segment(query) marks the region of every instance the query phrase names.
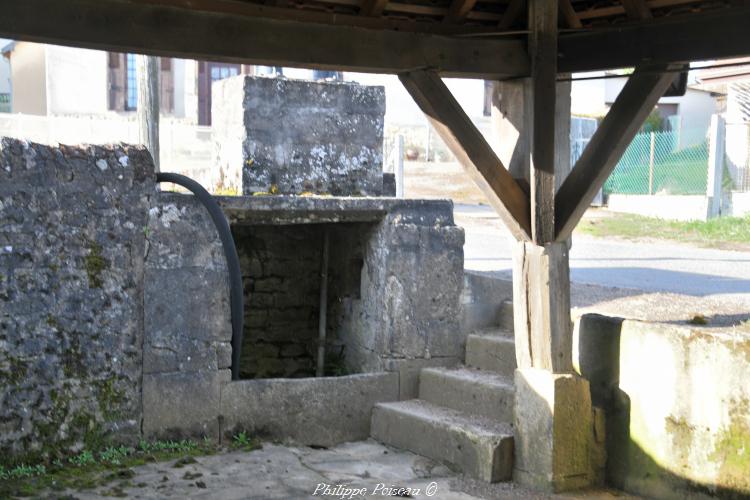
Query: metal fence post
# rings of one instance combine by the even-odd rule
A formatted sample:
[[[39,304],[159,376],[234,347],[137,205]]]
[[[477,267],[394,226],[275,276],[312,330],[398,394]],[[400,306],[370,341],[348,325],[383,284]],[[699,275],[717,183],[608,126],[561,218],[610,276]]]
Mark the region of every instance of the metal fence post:
[[[709,133],[709,151],[707,175],[707,190],[706,194],[708,203],[708,207],[707,214],[709,218],[719,216],[721,212],[723,173],[725,145],[725,122],[723,118],[717,114],[713,114],[711,118]]]
[[[650,134],[650,146],[649,169],[649,189],[648,194],[653,195],[654,168],[655,146],[655,132],[652,131]]]
[[[397,138],[396,149],[396,155],[394,167],[395,169],[396,193],[397,198],[404,198],[404,136],[400,134]]]

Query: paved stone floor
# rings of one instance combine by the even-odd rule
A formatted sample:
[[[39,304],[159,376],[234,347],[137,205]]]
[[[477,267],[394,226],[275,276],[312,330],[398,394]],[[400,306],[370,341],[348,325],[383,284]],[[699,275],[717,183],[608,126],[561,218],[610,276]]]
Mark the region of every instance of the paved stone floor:
[[[251,452],[236,452],[196,458],[194,462],[175,468],[175,461],[150,464],[135,468],[136,476],[130,480],[131,487],[122,488],[127,497],[144,499],[183,498],[221,500],[244,499],[297,499],[318,498],[341,499],[372,498],[393,496],[458,500],[487,499],[542,499],[549,498],[586,499],[635,498],[616,492],[601,491],[552,496],[535,494],[508,483],[489,485],[461,478],[447,468],[423,457],[387,447],[373,441],[364,441],[343,444],[331,449],[317,449],[265,444],[262,449]],[[99,490],[90,492],[67,492],[70,496],[64,498],[93,499],[104,498],[112,484]],[[411,496],[397,494],[399,488],[410,488]]]

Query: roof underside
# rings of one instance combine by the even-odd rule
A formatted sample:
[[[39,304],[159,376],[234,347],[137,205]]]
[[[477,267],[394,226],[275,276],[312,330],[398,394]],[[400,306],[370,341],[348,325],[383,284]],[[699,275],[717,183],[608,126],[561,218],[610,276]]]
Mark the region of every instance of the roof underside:
[[[130,0],[136,3],[145,3],[178,6],[201,10],[284,19],[307,20],[332,24],[447,34],[466,33],[491,33],[526,30],[525,1],[513,0]],[[567,29],[596,28],[646,22],[673,17],[720,11],[742,3],[735,0],[561,0],[560,3],[570,5],[570,10],[561,9],[560,26]]]
[[[125,52],[222,61],[386,73],[400,73],[421,69],[433,69],[442,75],[494,79],[528,77],[526,0],[64,0],[0,0],[0,37]],[[744,56],[750,54],[747,31],[750,20],[750,9],[743,0],[559,0],[558,72],[564,73]]]

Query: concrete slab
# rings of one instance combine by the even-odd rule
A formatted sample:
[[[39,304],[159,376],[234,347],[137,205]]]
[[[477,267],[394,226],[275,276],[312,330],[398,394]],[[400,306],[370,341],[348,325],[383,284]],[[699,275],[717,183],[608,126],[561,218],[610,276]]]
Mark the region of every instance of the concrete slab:
[[[481,416],[510,423],[513,419],[514,389],[512,378],[508,378],[496,373],[466,368],[447,369],[443,368],[428,368],[421,371],[419,398],[425,401],[457,410],[473,415]]]
[[[368,438],[370,433],[370,416],[373,405],[379,402],[398,400],[399,373],[374,373],[335,377],[288,379],[270,379],[234,381],[223,387],[221,397],[221,411],[225,436],[242,431],[267,438],[284,440],[306,445],[331,446],[344,442]]]
[[[196,458],[196,463],[175,469],[175,461],[148,464],[133,469],[134,476],[123,490],[124,496],[146,500],[172,498],[239,500],[244,499],[308,499],[314,496],[316,489],[327,486],[367,490],[350,498],[384,498],[383,487],[412,488],[412,498],[434,498],[444,500],[469,500],[488,499],[511,500],[574,499],[599,500],[629,500],[637,498],[617,492],[598,491],[564,495],[550,495],[531,492],[512,483],[485,484],[461,477],[431,460],[409,452],[397,450],[370,440],[343,444],[329,449],[317,449],[264,444],[263,449],[250,452],[230,452]],[[51,497],[90,500],[111,498],[110,485],[92,490],[51,492]],[[323,496],[319,489],[317,497],[328,498],[343,498],[335,495]]]
[[[378,404],[373,410],[372,425],[372,436],[379,441],[442,461],[455,470],[488,482],[495,482],[510,479],[512,471],[513,439],[511,425],[480,417],[471,417],[454,410],[419,400]]]
[[[467,337],[466,352],[465,359],[468,366],[479,369],[493,371],[512,378],[516,365],[515,343],[512,337],[502,336],[494,334],[472,334]]]

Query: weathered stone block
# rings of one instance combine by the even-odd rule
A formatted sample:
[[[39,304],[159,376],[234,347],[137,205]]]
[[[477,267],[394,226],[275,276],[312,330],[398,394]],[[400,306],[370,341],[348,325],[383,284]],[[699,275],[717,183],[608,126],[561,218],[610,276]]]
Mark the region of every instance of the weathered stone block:
[[[553,374],[545,370],[529,368],[515,370],[515,414],[514,418],[515,446],[514,480],[524,485],[537,489],[556,492],[581,488],[591,484],[590,445],[592,433],[592,409],[588,381],[574,374]]]
[[[306,445],[331,446],[344,442],[365,439],[370,436],[370,419],[373,406],[379,402],[398,400],[398,375],[394,373],[373,373],[340,377],[292,379],[246,380],[232,382],[223,386],[221,398],[221,413],[224,419],[224,431],[227,436],[243,431],[269,438],[283,439]]]
[[[0,457],[0,461],[33,453],[49,458],[49,454],[76,450],[95,439],[134,443],[138,438],[141,415],[141,381],[144,254],[146,246],[144,230],[155,185],[152,159],[144,147],[123,145],[99,146],[47,146],[3,137],[0,141],[0,293]]]
[[[177,438],[182,437],[206,437],[219,439],[219,421],[221,394],[221,388],[228,380],[229,370],[154,374],[143,374],[143,432],[145,437]]]
[[[380,87],[367,87],[352,83],[318,82],[260,77],[240,76],[217,82],[214,86],[212,117],[217,145],[216,159],[222,187],[233,187],[241,175],[243,193],[299,194],[303,192],[326,193],[338,195],[379,195],[383,192],[382,163],[383,119],[385,108],[384,89]]]

